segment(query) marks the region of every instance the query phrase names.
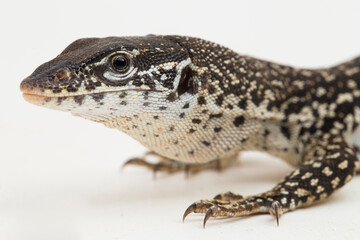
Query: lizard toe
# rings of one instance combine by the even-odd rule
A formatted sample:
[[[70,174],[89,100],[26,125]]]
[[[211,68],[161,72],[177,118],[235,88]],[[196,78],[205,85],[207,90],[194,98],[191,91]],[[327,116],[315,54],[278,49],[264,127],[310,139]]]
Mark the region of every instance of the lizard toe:
[[[224,199],[224,196],[228,196],[228,199],[233,199],[231,200],[219,200],[215,199],[207,200],[201,200],[194,203],[189,206],[186,210],[183,216],[183,222],[190,213],[200,213],[205,214],[203,222],[204,229],[208,220],[212,217],[214,218],[219,217],[233,217],[248,216],[260,213],[266,213],[271,215],[276,218],[277,225],[279,225],[279,219],[283,211],[283,207],[280,202],[270,197],[269,198],[257,196],[250,197],[244,198],[240,195],[228,192],[220,195]],[[218,197],[219,195],[215,196]]]

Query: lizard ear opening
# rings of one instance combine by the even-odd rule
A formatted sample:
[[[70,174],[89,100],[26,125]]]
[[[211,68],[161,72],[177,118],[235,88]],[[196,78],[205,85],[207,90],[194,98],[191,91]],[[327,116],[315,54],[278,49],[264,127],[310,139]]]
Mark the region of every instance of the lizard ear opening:
[[[178,96],[180,96],[186,92],[190,92],[189,93],[193,92],[193,87],[194,89],[193,82],[193,73],[190,67],[188,66],[182,70],[182,71],[177,90]]]

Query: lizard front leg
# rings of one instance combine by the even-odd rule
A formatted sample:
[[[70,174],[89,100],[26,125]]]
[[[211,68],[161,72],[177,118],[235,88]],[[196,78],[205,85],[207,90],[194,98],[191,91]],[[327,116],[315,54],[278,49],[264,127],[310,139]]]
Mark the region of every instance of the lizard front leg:
[[[123,167],[130,165],[146,167],[154,172],[155,175],[159,170],[160,172],[175,173],[180,171],[184,171],[188,175],[191,173],[196,173],[203,170],[210,169],[214,169],[219,171],[233,164],[236,160],[236,156],[230,158],[215,160],[205,163],[195,163],[191,164],[189,163],[185,163],[164,157],[152,151],[151,151],[140,157],[130,159],[124,163]],[[155,158],[156,162],[150,161],[151,156]]]
[[[310,205],[315,202],[326,198],[345,184],[353,177],[358,161],[354,149],[347,144],[343,137],[325,134],[319,137],[314,138],[307,144],[302,164],[281,182],[271,190],[261,194],[247,197],[243,197],[229,192],[224,194],[218,195],[213,199],[207,200],[201,200],[194,203],[185,211],[183,219],[190,213],[206,213],[203,224],[204,228],[207,221],[210,217],[231,217],[246,216],[261,213],[268,213],[276,217],[277,223],[281,214],[302,207]]]

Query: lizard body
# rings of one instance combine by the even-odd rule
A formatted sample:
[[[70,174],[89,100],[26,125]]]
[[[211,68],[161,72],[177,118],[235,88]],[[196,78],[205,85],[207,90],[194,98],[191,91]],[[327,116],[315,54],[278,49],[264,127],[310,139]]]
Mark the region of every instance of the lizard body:
[[[27,101],[41,106],[69,112],[123,131],[156,153],[161,158],[191,165],[207,164],[212,161],[233,161],[240,151],[251,150],[263,151],[283,159],[297,168],[271,190],[262,194],[246,197],[230,193],[221,194],[213,199],[198,201],[188,208],[184,217],[191,212],[206,213],[204,224],[209,217],[250,215],[261,212],[269,212],[278,218],[280,214],[326,198],[349,181],[355,173],[358,163],[356,153],[359,149],[360,111],[360,57],[334,67],[319,69],[298,69],[240,55],[227,48],[211,42],[196,38],[177,36],[157,36],[151,35],[144,37],[117,37],[78,39],[54,59],[42,65],[30,76],[22,82],[21,88]]]

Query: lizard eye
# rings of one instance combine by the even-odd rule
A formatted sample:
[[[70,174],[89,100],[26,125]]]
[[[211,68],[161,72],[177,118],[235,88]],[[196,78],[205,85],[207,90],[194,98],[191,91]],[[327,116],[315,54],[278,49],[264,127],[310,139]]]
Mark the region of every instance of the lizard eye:
[[[112,65],[113,68],[118,72],[123,73],[127,71],[130,67],[130,60],[127,56],[121,55],[117,55],[113,56],[111,61]]]

